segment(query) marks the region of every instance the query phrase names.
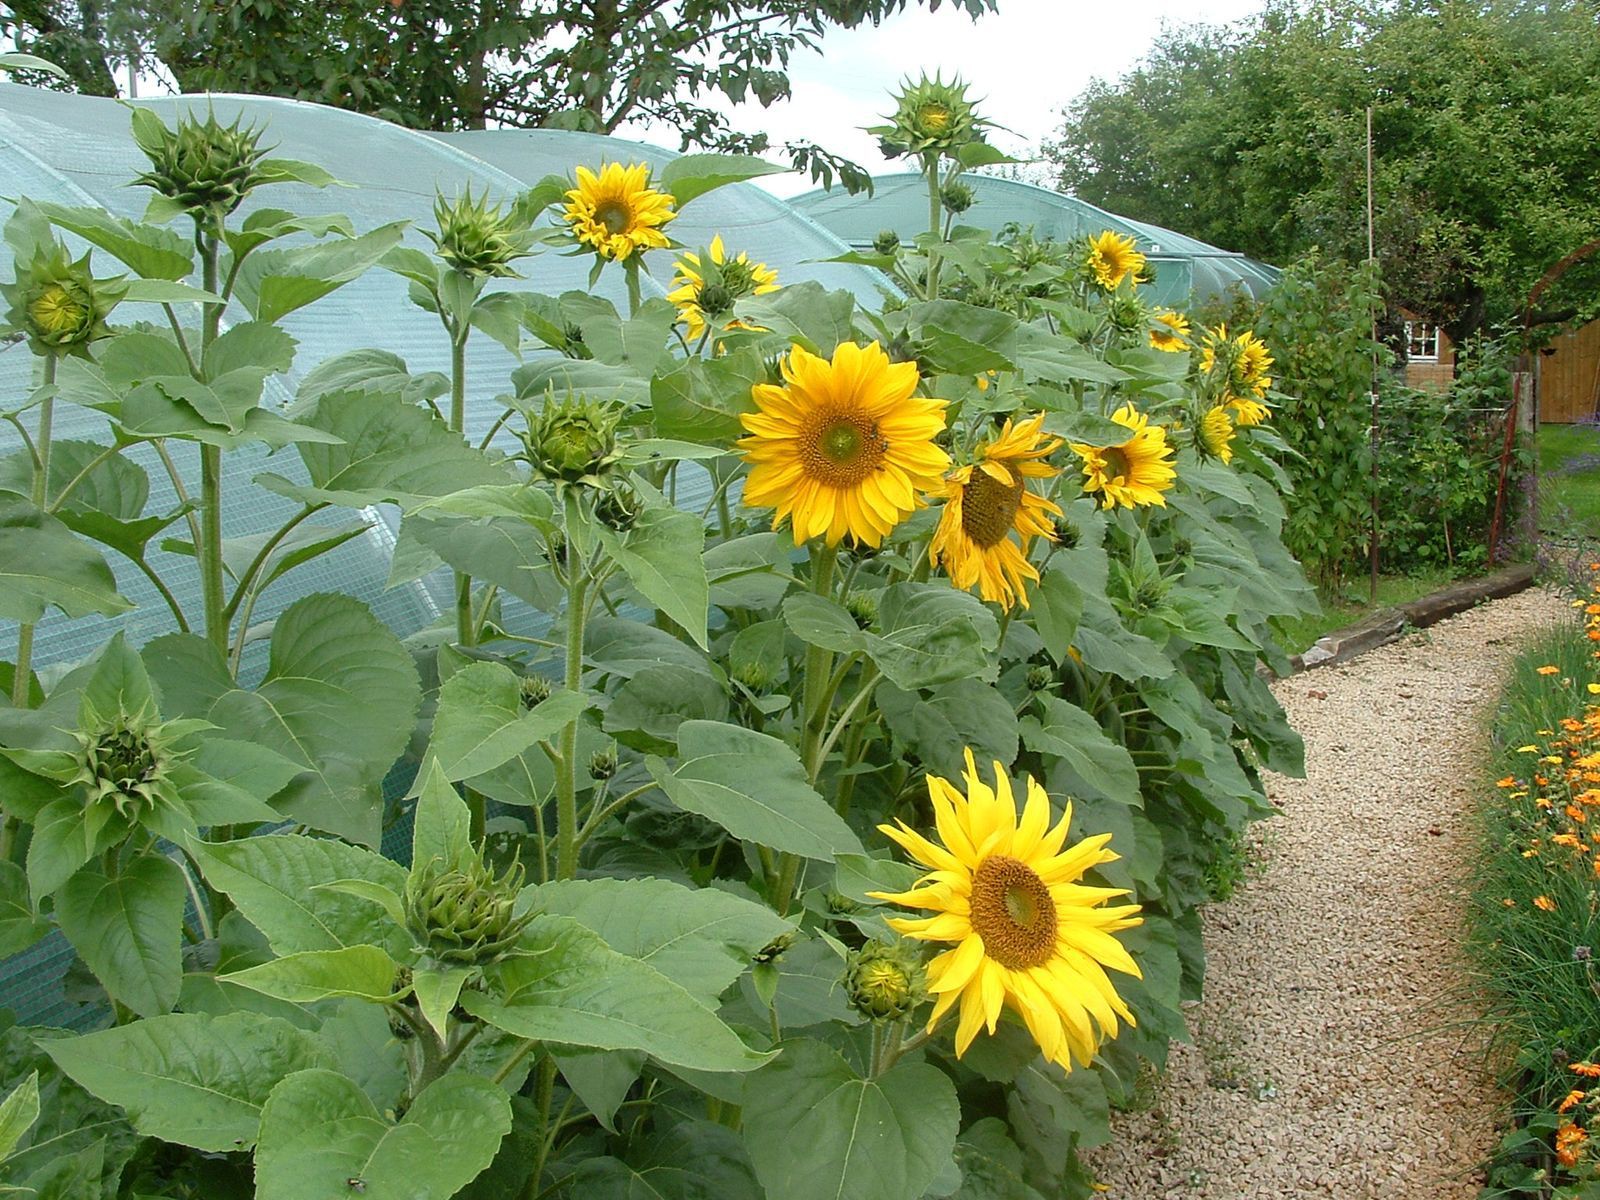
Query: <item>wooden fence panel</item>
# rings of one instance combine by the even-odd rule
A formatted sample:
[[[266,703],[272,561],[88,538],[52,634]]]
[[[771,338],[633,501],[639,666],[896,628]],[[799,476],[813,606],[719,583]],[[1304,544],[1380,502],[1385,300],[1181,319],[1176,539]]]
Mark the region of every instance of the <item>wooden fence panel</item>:
[[[1557,338],[1550,344],[1553,352],[1541,355],[1539,367],[1539,411],[1541,423],[1571,423],[1595,417],[1600,399],[1600,319]]]

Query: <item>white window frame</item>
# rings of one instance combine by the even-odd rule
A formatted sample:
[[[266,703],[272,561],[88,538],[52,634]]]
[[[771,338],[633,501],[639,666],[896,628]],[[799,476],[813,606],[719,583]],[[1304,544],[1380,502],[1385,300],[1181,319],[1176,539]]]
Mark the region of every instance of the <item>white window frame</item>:
[[[1408,360],[1419,362],[1440,362],[1439,347],[1440,331],[1438,325],[1426,322],[1407,320],[1405,326]]]

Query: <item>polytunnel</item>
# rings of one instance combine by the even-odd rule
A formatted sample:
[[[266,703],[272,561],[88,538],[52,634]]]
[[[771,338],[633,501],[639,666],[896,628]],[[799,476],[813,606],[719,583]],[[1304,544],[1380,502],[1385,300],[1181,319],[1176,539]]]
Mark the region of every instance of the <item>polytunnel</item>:
[[[577,165],[645,161],[658,169],[680,155],[637,143],[575,132],[510,130],[431,135],[344,110],[280,98],[213,95],[139,99],[170,125],[184,111],[262,127],[273,155],[322,165],[349,186],[320,189],[290,183],[258,191],[240,211],[285,207],[303,214],[346,213],[359,234],[394,221],[409,221],[404,244],[428,251],[435,195],[457,196],[467,188],[504,202],[551,173],[570,177]],[[119,216],[139,218],[151,193],[129,182],[149,164],[132,139],[126,103],[0,83],[0,195],[102,207]],[[436,316],[408,302],[406,279],[377,267],[281,322],[299,344],[292,371],[268,380],[264,406],[291,401],[300,382],[317,363],[349,350],[370,347],[397,353],[414,375],[450,370],[450,347]],[[669,231],[686,247],[706,246],[714,235],[776,269],[783,283],[813,280],[873,303],[888,284],[866,267],[820,261],[848,251],[841,241],[754,184],[732,184],[696,199]],[[403,637],[433,622],[449,603],[447,574],[387,587],[398,525],[396,512],[370,510],[368,532],[274,585],[254,615],[262,623],[306,593],[336,589],[360,598]],[[40,626],[34,660],[42,665],[80,660],[121,627],[136,645],[173,629],[167,609],[144,577],[123,562],[113,562],[121,592],[137,606],[127,617],[66,620],[53,613]],[[263,471],[304,478],[292,448],[274,453],[255,446],[226,455],[224,536],[245,539],[278,527],[299,505],[248,483]],[[487,433],[519,360],[493,339],[476,334],[468,344],[466,433],[475,442]],[[496,281],[494,287],[554,294],[586,287],[592,258],[548,249],[515,265],[524,278]],[[36,361],[22,341],[0,346],[0,393],[11,403],[27,395]],[[57,438],[105,440],[105,419],[92,410],[64,406],[57,411]],[[177,577],[176,597],[187,608],[199,600],[198,576],[183,560],[157,550],[150,557],[164,575]],[[141,446],[131,455],[150,475],[152,508],[169,511],[177,502],[154,454]],[[665,296],[674,256],[660,251],[645,259],[644,295]],[[161,321],[159,305],[125,303],[114,319]],[[606,270],[596,291],[625,307],[621,271]],[[14,427],[0,425],[0,458],[22,446]],[[178,445],[181,471],[197,471],[193,445]],[[114,274],[120,264],[96,250],[96,274]],[[0,199],[0,223],[13,211],[10,199]],[[246,316],[236,303],[224,324]],[[64,234],[76,254],[87,245]],[[555,352],[526,350],[524,361]]]
[[[577,165],[646,161],[657,169],[679,156],[673,152],[600,136],[557,131],[499,131],[432,136],[351,112],[279,98],[215,95],[139,99],[170,126],[184,112],[262,127],[272,155],[321,165],[348,186],[319,189],[297,184],[276,185],[251,195],[239,215],[270,206],[309,215],[343,213],[361,234],[395,221],[410,222],[403,243],[427,251],[436,195],[453,198],[467,189],[504,203],[550,173],[570,177]],[[131,137],[129,108],[117,101],[0,83],[0,224],[10,217],[17,198],[102,208],[127,219],[142,216],[151,192],[130,182],[150,165]],[[437,317],[407,300],[408,280],[379,267],[281,320],[298,345],[292,371],[268,378],[261,405],[272,408],[292,401],[301,382],[320,362],[350,350],[373,347],[402,357],[413,376],[450,370],[450,346]],[[821,261],[847,252],[847,245],[754,185],[734,183],[696,199],[670,231],[686,248],[708,245],[713,235],[775,268],[784,283],[814,280],[874,303],[888,282],[870,268]],[[304,595],[333,590],[356,596],[401,637],[425,629],[450,609],[454,594],[447,570],[390,585],[400,519],[391,505],[323,517],[334,526],[365,520],[365,532],[271,585],[252,617],[259,628]],[[123,616],[68,619],[52,609],[38,626],[33,662],[46,677],[86,658],[119,629],[137,646],[176,628],[153,585],[127,561],[107,550],[119,591],[135,606]],[[250,482],[266,470],[304,483],[305,471],[292,447],[273,453],[257,443],[224,455],[224,538],[263,540],[301,506]],[[63,998],[62,979],[73,951],[54,935],[12,959],[0,980],[0,1003],[29,1024],[83,1019]],[[519,360],[491,337],[475,335],[468,341],[466,427],[474,443],[490,431]],[[553,295],[586,287],[592,258],[550,248],[515,265],[524,278],[495,280],[490,289],[520,289]],[[0,343],[0,412],[16,412],[38,384],[38,360],[21,340]],[[200,583],[192,559],[151,546],[149,559],[188,612],[200,611]],[[62,404],[55,411],[56,440],[108,441],[107,420],[93,409]],[[150,477],[149,512],[172,512],[179,500],[154,450],[141,444],[127,453]],[[666,295],[674,255],[660,251],[647,257],[642,290],[647,297]],[[197,492],[198,446],[174,441],[170,450],[187,491]],[[164,319],[159,305],[124,302],[112,317],[117,325]],[[626,310],[622,272],[611,267],[595,290]],[[0,468],[24,447],[16,425],[0,423]],[[15,622],[0,622],[0,661],[12,660],[18,636]],[[265,659],[265,638],[251,643],[244,660],[245,674],[258,673]],[[101,278],[123,270],[111,255],[94,250],[93,269]],[[57,231],[76,256],[89,249],[82,239]],[[248,317],[236,302],[224,316],[224,326]],[[0,251],[0,279],[11,279],[10,254]],[[684,487],[679,500],[693,502],[693,486]],[[555,352],[526,350],[524,361]]]
[[[975,204],[959,218],[961,223],[997,232],[1009,224],[1032,229],[1036,236],[1062,241],[1110,230],[1133,238],[1155,273],[1148,295],[1157,303],[1181,309],[1239,286],[1259,299],[1281,274],[1278,269],[1236,252],[1227,251],[1169,229],[1119,216],[1069,195],[1014,180],[971,174],[961,177],[975,191]],[[920,174],[904,173],[875,177],[873,193],[851,196],[841,189],[811,191],[792,200],[794,207],[860,251],[869,248],[880,231],[892,230],[905,241],[928,228],[927,180]]]

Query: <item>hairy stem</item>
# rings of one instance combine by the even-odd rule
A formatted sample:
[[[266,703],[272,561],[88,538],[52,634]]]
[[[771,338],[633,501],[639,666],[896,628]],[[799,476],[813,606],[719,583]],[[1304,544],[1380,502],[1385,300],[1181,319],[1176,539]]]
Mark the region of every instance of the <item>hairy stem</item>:
[[[35,507],[45,509],[51,456],[54,400],[48,393],[40,405],[38,430],[33,449],[35,463],[31,498]],[[20,624],[12,690],[12,703],[19,708],[29,707],[31,669],[36,623]],[[57,355],[51,352],[43,358],[43,386],[47,389],[54,387],[56,377]],[[11,818],[7,817],[5,832],[9,834]]]
[[[575,877],[580,839],[576,800],[577,778],[577,744],[580,716],[568,723],[561,733],[558,745],[557,780],[557,879],[569,879]],[[568,545],[567,614],[567,632],[565,662],[565,685],[568,690],[579,691],[582,683],[583,645],[588,608],[587,599],[588,573],[584,564],[578,562],[569,541]]]

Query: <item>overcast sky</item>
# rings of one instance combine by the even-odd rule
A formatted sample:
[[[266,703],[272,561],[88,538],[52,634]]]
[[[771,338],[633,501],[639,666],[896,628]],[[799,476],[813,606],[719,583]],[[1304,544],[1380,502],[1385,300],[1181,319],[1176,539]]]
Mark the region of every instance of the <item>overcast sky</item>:
[[[768,131],[776,144],[792,138],[810,139],[875,171],[885,166],[874,140],[860,130],[893,110],[889,97],[905,77],[939,69],[947,79],[958,73],[973,86],[968,94],[985,99],[982,113],[1014,133],[993,133],[991,139],[1012,155],[1034,149],[1058,127],[1061,109],[1096,77],[1115,79],[1145,54],[1164,23],[1227,23],[1259,11],[1261,0],[998,0],[998,11],[975,22],[947,2],[935,14],[915,6],[875,27],[829,31],[820,54],[803,53],[790,60],[794,99],[766,110],[753,103],[734,110],[739,128]],[[774,178],[772,190],[788,193],[809,189],[809,181],[795,175]],[[633,136],[671,146],[676,142],[667,131],[631,132]]]

